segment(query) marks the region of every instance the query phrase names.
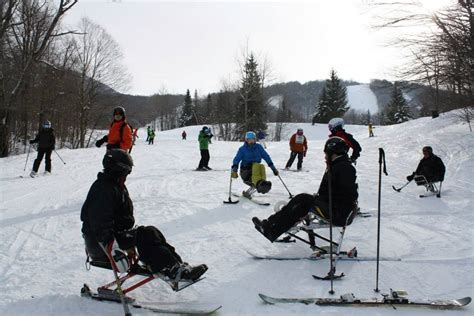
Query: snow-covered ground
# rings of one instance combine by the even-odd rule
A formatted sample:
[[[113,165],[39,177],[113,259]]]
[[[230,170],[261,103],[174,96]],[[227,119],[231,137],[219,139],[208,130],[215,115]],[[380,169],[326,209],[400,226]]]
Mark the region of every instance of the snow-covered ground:
[[[349,108],[357,111],[366,113],[368,109],[373,114],[378,112],[378,105],[376,96],[370,88],[370,84],[361,84],[359,85],[353,85],[347,87],[347,93],[348,105],[351,107]]]
[[[301,315],[305,314],[346,315],[474,315],[473,304],[460,311],[442,311],[429,309],[401,308],[395,311],[389,306],[385,308],[323,307],[292,304],[270,306],[262,303],[256,294],[261,293],[276,296],[311,296],[328,297],[329,283],[312,279],[311,274],[325,275],[328,270],[328,261],[264,261],[251,258],[246,250],[258,253],[309,254],[311,249],[301,243],[271,244],[253,228],[252,216],[266,217],[273,212],[272,207],[265,207],[243,200],[235,205],[225,205],[229,183],[229,168],[240,143],[215,141],[210,147],[211,165],[217,171],[193,172],[199,161],[197,134],[200,127],[186,128],[189,140],[181,141],[181,129],[157,133],[154,146],[145,145],[144,129],[132,154],[136,165],[127,182],[134,205],[137,224],[156,225],[185,260],[191,263],[206,263],[209,267],[205,280],[178,293],[159,281],[152,282],[131,293],[136,299],[161,305],[198,303],[222,306],[221,315]],[[361,209],[375,215],[369,218],[357,218],[347,231],[343,249],[358,246],[359,256],[374,256],[376,252],[378,166],[378,147],[385,148],[388,174],[382,178],[382,233],[381,256],[401,256],[402,262],[381,262],[379,288],[386,293],[390,288],[407,290],[412,297],[427,298],[456,298],[474,295],[473,276],[474,137],[465,126],[452,123],[446,115],[436,119],[424,118],[393,126],[375,128],[375,138],[369,138],[365,126],[347,126],[347,130],[360,141],[363,151],[357,165]],[[85,255],[81,233],[80,209],[90,186],[101,169],[101,162],[105,149],[90,148],[79,150],[58,150],[66,166],[53,153],[53,175],[30,179],[23,170],[26,155],[0,159],[0,315],[119,315],[123,313],[120,304],[91,301],[80,297],[79,290],[85,282],[93,288],[113,279],[111,271],[95,268],[88,272],[84,266]],[[325,125],[287,124],[286,134],[290,135],[298,127],[303,127],[309,139],[309,150],[303,167],[310,172],[282,172],[281,176],[293,194],[316,191],[324,170],[322,147],[328,133]],[[443,184],[442,198],[418,198],[423,189],[411,184],[399,193],[392,190],[391,185],[399,186],[405,183],[405,177],[417,167],[423,145],[431,145],[447,166],[446,180]],[[375,296],[375,262],[338,262],[338,271],[346,274],[345,278],[334,283],[337,296],[352,291],[360,296]],[[270,193],[259,198],[273,203],[287,199],[288,195],[280,181],[267,168],[273,187]],[[268,150],[278,168],[283,168],[289,156],[288,143],[269,143]],[[245,188],[239,179],[233,183],[233,192],[239,192]],[[141,310],[131,309],[134,314],[146,314]]]

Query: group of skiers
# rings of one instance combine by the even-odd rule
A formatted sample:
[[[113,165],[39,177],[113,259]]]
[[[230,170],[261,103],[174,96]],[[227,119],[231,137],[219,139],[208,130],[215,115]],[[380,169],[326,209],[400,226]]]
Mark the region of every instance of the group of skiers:
[[[127,123],[124,108],[118,107],[113,110],[113,119],[107,135],[96,142],[97,148],[107,142],[107,151],[102,161],[103,171],[98,173],[97,179],[92,185],[81,210],[82,232],[88,255],[95,261],[110,262],[113,269],[119,272],[127,272],[130,266],[130,256],[136,256],[153,273],[158,273],[174,280],[197,280],[209,269],[203,264],[192,266],[182,260],[173,246],[169,244],[161,232],[154,226],[135,226],[133,204],[125,184],[127,177],[133,170],[133,160],[129,153],[138,134]],[[362,149],[353,136],[344,130],[344,121],[340,118],[333,118],[328,124],[330,135],[324,146],[326,169],[316,194],[301,193],[294,197],[276,213],[262,220],[256,217],[252,218],[255,228],[272,242],[300,221],[306,218],[310,212],[319,218],[326,220],[330,219],[329,201],[332,201],[332,221],[335,226],[349,225],[358,209],[358,188],[355,165]],[[255,192],[265,194],[271,190],[272,184],[266,177],[265,167],[261,162],[263,158],[276,177],[279,173],[266,149],[257,141],[258,137],[254,131],[248,131],[232,162],[231,171],[231,179],[239,178],[239,166],[241,179],[250,188],[241,194],[250,199]],[[406,178],[410,182],[416,175],[423,175],[429,182],[444,181],[445,167],[440,158],[434,155],[431,147],[425,146],[423,150],[423,157],[414,173]],[[37,173],[43,156],[46,156],[46,172],[51,172],[51,153],[54,149],[55,139],[50,121],[45,122],[37,136],[30,143],[38,143],[38,156],[33,165],[32,177]],[[284,169],[289,169],[297,156],[297,170],[302,170],[303,159],[308,151],[308,141],[300,127],[290,138],[290,157]],[[201,159],[197,170],[213,170],[208,166],[210,157],[208,147],[213,137],[211,129],[204,125],[198,136]],[[154,132],[149,125],[147,141],[153,143]],[[184,130],[182,137],[186,139]],[[351,156],[348,149],[352,149]]]

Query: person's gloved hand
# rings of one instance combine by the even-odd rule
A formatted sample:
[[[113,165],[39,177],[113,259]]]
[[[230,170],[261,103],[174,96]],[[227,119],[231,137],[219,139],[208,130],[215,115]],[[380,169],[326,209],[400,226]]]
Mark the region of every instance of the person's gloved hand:
[[[304,151],[303,156],[306,157],[306,155],[307,151]]]
[[[115,239],[113,239],[113,240],[109,242],[105,248],[107,252],[107,254],[112,260],[111,264],[112,262],[113,267],[117,272],[124,273],[128,271],[129,267],[129,263],[128,259],[127,254],[124,250],[120,249],[119,245]]]
[[[351,157],[350,160],[352,164],[356,165],[357,164],[356,159]]]
[[[235,179],[238,178],[237,167],[238,166],[233,165],[231,171],[231,177]]]
[[[277,176],[279,175],[279,173],[275,166],[273,165],[270,167],[273,172],[274,175]]]
[[[412,181],[414,179],[415,173],[412,173],[412,174],[406,177],[407,181]]]
[[[95,143],[96,147],[98,147],[98,148],[102,146],[102,144],[108,141],[108,136],[106,135]]]

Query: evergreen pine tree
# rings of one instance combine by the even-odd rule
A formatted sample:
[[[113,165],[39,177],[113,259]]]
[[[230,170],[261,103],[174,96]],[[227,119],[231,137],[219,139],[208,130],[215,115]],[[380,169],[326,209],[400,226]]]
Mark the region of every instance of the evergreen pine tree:
[[[401,123],[407,121],[412,118],[411,112],[407,102],[403,96],[403,93],[396,82],[393,86],[392,96],[390,102],[387,104],[385,113],[386,117],[386,124],[394,124]]]
[[[237,122],[237,134],[242,135],[247,131],[251,131],[266,130],[267,126],[264,120],[264,114],[265,114],[261,82],[261,77],[258,72],[258,65],[252,53],[250,54],[245,63],[241,80],[241,86],[239,90],[239,97],[237,103],[237,108],[235,121]]]
[[[332,118],[337,117],[341,117],[350,109],[347,105],[347,90],[338,77],[335,70],[331,70],[330,79],[326,80],[326,86],[322,89],[316,109],[314,119],[313,117],[313,122],[322,123],[326,123]]]
[[[213,123],[214,122],[213,111],[213,106],[211,94],[209,93],[206,100],[204,111],[204,118],[205,122],[209,123]]]
[[[193,103],[191,98],[189,89],[187,89],[186,95],[184,101],[184,102],[179,120],[179,127],[194,125],[196,124],[196,122],[194,114]]]

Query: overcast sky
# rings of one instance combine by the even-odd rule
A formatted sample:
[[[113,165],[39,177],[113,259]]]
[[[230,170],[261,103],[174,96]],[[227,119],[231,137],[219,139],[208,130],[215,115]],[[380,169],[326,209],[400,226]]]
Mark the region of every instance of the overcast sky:
[[[395,79],[393,69],[401,62],[402,54],[397,49],[387,46],[388,32],[370,29],[371,14],[367,12],[367,4],[373,0],[336,0],[271,2],[267,1],[213,1],[209,2],[185,1],[89,0],[80,0],[64,19],[65,24],[72,26],[85,16],[106,29],[119,44],[124,55],[124,63],[133,79],[129,94],[151,95],[165,88],[169,93],[185,93],[186,89],[197,90],[200,95],[219,91],[223,79],[235,78],[238,67],[237,61],[246,46],[262,58],[266,57],[271,66],[275,82],[290,81],[304,82],[327,78],[331,68],[335,69],[342,79],[368,82],[373,78]],[[448,0],[425,0],[427,7],[434,8],[450,2]]]

